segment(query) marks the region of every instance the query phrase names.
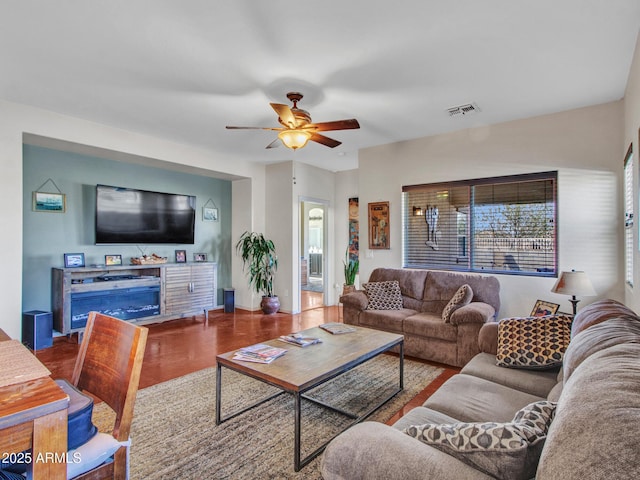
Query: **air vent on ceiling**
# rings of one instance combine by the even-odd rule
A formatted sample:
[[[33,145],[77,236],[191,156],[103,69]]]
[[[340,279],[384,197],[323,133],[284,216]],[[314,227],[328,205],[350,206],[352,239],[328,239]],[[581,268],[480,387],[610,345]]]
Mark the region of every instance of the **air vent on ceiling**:
[[[474,114],[480,111],[479,107],[474,103],[467,104],[451,107],[446,110],[451,118],[452,117],[463,115],[467,115]]]

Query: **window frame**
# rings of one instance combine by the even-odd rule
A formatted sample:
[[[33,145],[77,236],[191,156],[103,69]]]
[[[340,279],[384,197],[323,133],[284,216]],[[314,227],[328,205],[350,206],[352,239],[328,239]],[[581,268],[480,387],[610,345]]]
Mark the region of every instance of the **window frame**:
[[[624,157],[623,172],[623,191],[624,197],[623,201],[624,215],[624,231],[623,235],[624,241],[624,268],[625,284],[631,288],[634,286],[634,257],[635,253],[634,234],[634,214],[635,200],[633,184],[635,172],[634,173],[633,150],[631,143]]]
[[[403,220],[402,259],[404,268],[412,268],[435,269],[476,273],[512,275],[538,277],[557,277],[559,273],[558,259],[559,255],[558,249],[559,245],[558,236],[559,227],[558,188],[558,171],[547,171],[534,173],[460,180],[456,181],[403,186],[402,216]],[[553,220],[552,235],[553,252],[548,253],[553,256],[545,265],[552,265],[548,271],[512,270],[506,269],[479,267],[474,258],[474,220],[480,215],[476,211],[482,203],[474,204],[473,192],[475,187],[536,181],[547,180],[552,182],[552,191],[550,196],[553,208],[552,215]],[[414,206],[410,205],[409,194],[428,191],[432,192],[436,190],[452,190],[458,187],[467,187],[469,193],[467,229],[466,233],[467,263],[459,266],[457,260],[445,266],[438,264],[430,265],[426,263],[422,265],[409,261],[408,256],[409,245],[416,245],[415,240],[410,239],[413,234],[408,226]],[[452,238],[446,238],[450,243]],[[508,205],[507,201],[501,205]],[[500,253],[499,249],[493,252]],[[458,237],[455,243],[459,243]]]

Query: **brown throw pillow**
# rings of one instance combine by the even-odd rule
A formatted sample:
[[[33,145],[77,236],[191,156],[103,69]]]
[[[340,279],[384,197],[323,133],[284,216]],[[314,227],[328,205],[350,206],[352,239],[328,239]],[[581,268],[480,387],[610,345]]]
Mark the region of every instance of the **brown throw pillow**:
[[[445,322],[449,324],[451,316],[457,309],[470,303],[473,297],[473,292],[471,288],[468,284],[465,284],[460,287],[453,296],[445,307],[442,313],[442,318]]]
[[[572,317],[568,315],[552,315],[539,317],[517,317],[500,320],[498,327],[498,342],[496,360],[496,365],[505,367],[529,369],[546,369],[558,366],[562,364],[564,354],[570,342]]]
[[[393,281],[373,282],[362,284],[368,299],[367,309],[372,310],[398,310],[402,309],[402,297],[399,282],[396,280]]]

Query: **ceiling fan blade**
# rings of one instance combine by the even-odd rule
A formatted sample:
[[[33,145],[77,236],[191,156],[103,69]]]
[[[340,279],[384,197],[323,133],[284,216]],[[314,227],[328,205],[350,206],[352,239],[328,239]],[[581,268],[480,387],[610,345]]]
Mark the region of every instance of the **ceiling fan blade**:
[[[291,110],[289,106],[283,104],[269,103],[278,115],[281,122],[282,123],[292,129],[297,127],[297,123],[296,119]]]
[[[277,127],[259,127],[239,126],[227,126],[224,128],[229,129],[256,129],[274,131],[280,131],[284,129]]]
[[[281,143],[281,142],[279,138],[277,138],[265,147],[266,149],[277,148]]]
[[[310,125],[309,127],[313,128],[317,131],[329,131],[338,130],[355,129],[359,129],[360,125],[356,119],[348,119],[342,120],[328,122],[316,123]]]
[[[317,133],[312,133],[310,140],[332,148],[339,146],[342,142],[338,141]]]

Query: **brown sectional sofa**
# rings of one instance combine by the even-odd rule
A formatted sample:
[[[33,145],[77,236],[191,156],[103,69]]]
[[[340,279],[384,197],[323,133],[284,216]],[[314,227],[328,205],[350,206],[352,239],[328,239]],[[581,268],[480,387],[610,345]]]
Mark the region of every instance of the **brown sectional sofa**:
[[[570,343],[564,355],[562,367],[549,370],[526,370],[496,366],[497,323],[485,324],[478,339],[483,350],[456,375],[447,380],[423,405],[412,410],[391,426],[375,422],[364,422],[348,429],[333,440],[323,454],[321,469],[324,480],[391,480],[434,479],[445,480],[488,479],[493,477],[469,463],[469,456],[464,460],[407,435],[403,430],[413,425],[434,424],[454,424],[460,422],[510,422],[517,411],[532,402],[548,400],[556,403],[554,416],[537,454],[527,459],[537,480],[628,480],[640,478],[640,317],[623,305],[613,300],[594,302],[579,312],[572,324]],[[507,470],[495,477],[512,480],[522,478]]]
[[[368,282],[381,282],[395,280],[399,282],[402,299],[402,310],[367,310],[368,298],[364,291],[360,290],[341,296],[340,300],[343,304],[344,323],[363,326],[405,335],[405,354],[419,358],[455,366],[463,366],[480,351],[477,342],[479,330],[485,322],[494,320],[500,307],[500,285],[496,277],[474,274],[427,270],[377,268],[371,274]],[[468,284],[474,293],[471,303],[458,309],[453,313],[449,322],[442,321],[442,311],[458,289],[464,284]]]

